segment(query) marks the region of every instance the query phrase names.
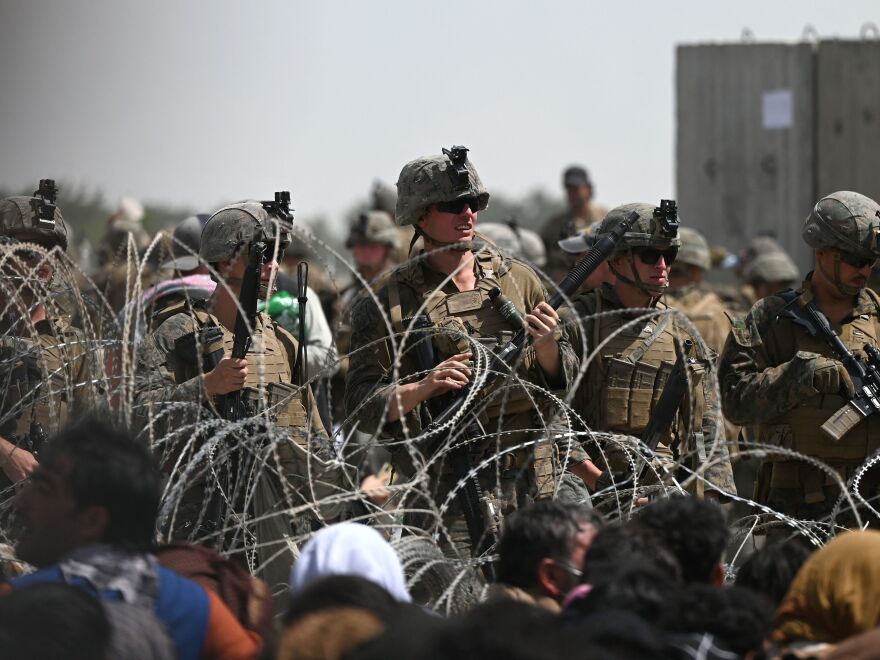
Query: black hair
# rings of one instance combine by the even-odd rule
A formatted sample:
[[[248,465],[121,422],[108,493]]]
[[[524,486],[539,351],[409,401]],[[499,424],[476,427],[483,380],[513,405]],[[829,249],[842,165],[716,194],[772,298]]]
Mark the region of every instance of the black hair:
[[[648,621],[654,621],[661,615],[671,597],[681,586],[674,577],[659,570],[654,566],[627,558],[625,559],[590,563],[590,572],[584,577],[591,586],[591,590],[586,596],[573,600],[566,610],[568,618],[579,618],[610,610],[620,610],[630,612]]]
[[[51,469],[66,469],[63,478],[74,497],[78,507],[99,506],[106,508],[109,514],[107,527],[101,541],[141,552],[152,551],[154,544],[155,527],[160,498],[160,476],[155,460],[147,446],[128,431],[114,426],[95,415],[90,415],[65,429],[48,442],[40,457],[41,464]],[[70,461],[69,467],[63,465],[66,459]]]
[[[0,596],[0,654],[5,658],[51,658],[59,660],[99,660],[108,656],[111,638],[111,628],[101,603],[81,589],[62,583],[40,583]]]
[[[741,656],[761,650],[764,639],[771,632],[774,610],[765,599],[749,590],[735,587],[721,588],[703,584],[690,584],[673,595],[659,616],[659,623],[664,630],[673,634],[711,634],[724,648]]]
[[[461,658],[480,658],[484,660],[551,660],[560,657],[557,652],[558,634],[561,624],[558,617],[545,609],[521,602],[504,599],[480,605],[454,620],[449,628],[434,641],[434,652],[430,657],[439,660],[457,660]]]
[[[582,582],[591,583],[602,576],[608,564],[623,562],[634,563],[662,574],[676,582],[680,582],[682,578],[682,570],[677,559],[658,534],[634,521],[615,523],[600,529],[591,544],[584,563]]]
[[[774,607],[781,604],[795,576],[810,555],[810,550],[797,539],[768,545],[752,554],[738,570],[735,583],[738,587],[747,588],[766,597]]]
[[[575,538],[581,524],[588,523],[598,527],[602,525],[602,518],[591,510],[579,505],[562,503],[550,500],[542,500],[514,512],[506,518],[497,549],[498,554],[497,575],[500,583],[527,589],[536,586],[538,581],[537,568],[542,559],[549,558],[558,560],[567,559],[573,550]]]
[[[558,657],[563,658],[587,657],[591,660],[664,660],[668,658],[664,636],[648,622],[632,612],[616,609],[608,609],[585,616],[574,619],[568,618],[562,634]]]
[[[729,535],[724,512],[717,503],[694,497],[674,497],[650,503],[640,510],[638,520],[640,524],[653,530],[678,559],[685,582],[709,582],[714,568],[722,559]]]
[[[386,624],[407,605],[399,602],[383,587],[362,577],[353,575],[330,575],[314,581],[291,598],[285,617],[285,625],[289,625],[308,615],[322,610],[340,607],[357,607],[369,611]]]

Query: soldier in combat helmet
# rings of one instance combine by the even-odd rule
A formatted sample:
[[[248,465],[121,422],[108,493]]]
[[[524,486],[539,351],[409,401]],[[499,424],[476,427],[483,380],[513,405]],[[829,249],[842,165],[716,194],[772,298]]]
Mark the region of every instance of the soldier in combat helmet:
[[[0,489],[26,478],[37,466],[36,452],[47,437],[56,433],[73,414],[79,414],[95,403],[95,394],[102,389],[99,367],[83,333],[71,325],[70,319],[51,300],[51,286],[55,277],[58,255],[68,248],[68,232],[61,212],[55,204],[56,189],[52,180],[43,180],[34,195],[10,197],[0,201],[0,333],[0,374],[4,391],[0,420]]]
[[[841,190],[818,200],[803,225],[802,237],[814,251],[816,267],[797,290],[777,293],[756,302],[746,318],[735,322],[723,352],[719,374],[725,414],[735,423],[752,425],[758,441],[814,457],[835,470],[845,484],[880,446],[880,416],[871,415],[835,439],[827,437],[821,427],[853,397],[853,383],[839,356],[820,332],[814,335],[799,320],[799,312],[813,301],[848,350],[863,358],[866,344],[880,346],[880,296],[866,285],[872,266],[880,256],[880,205],[861,194]],[[820,520],[830,514],[840,494],[836,479],[819,468],[787,454],[772,454],[761,465],[756,486],[756,500],[783,513],[803,519]],[[877,497],[878,478],[876,469],[868,471],[860,481],[863,497]]]
[[[671,314],[645,314],[653,308],[660,312],[668,308],[660,301],[668,286],[670,266],[676,259],[681,242],[675,208],[635,202],[612,209],[597,229],[597,238],[607,234],[635,211],[639,218],[621,238],[608,265],[615,282],[573,297],[569,323],[575,350],[585,358],[597,350],[578,389],[573,395],[572,406],[590,429],[638,437],[646,429],[664,384],[687,339],[695,342],[687,361],[690,388],[680,406],[678,419],[657,448],[659,459],[667,465],[679,460],[702,477],[694,481],[693,492],[713,496],[735,492],[728,453],[719,420],[709,413],[714,399],[710,378],[703,378],[715,354],[702,351],[700,342]],[[591,489],[602,489],[619,480],[611,475],[628,470],[629,461],[622,446],[608,445],[600,453],[595,445],[587,445],[587,451],[571,450],[569,469],[582,478]]]
[[[208,301],[190,300],[166,307],[156,321],[157,329],[144,340],[138,355],[137,372],[140,378],[135,399],[139,414],[154,420],[170,414],[168,429],[190,428],[183,438],[165,434],[162,459],[165,471],[193,460],[201,445],[190,440],[198,430],[183,423],[200,419],[216,419],[224,396],[240,391],[251,419],[238,434],[223,441],[241,443],[227,464],[238,467],[248,464],[261,466],[252,503],[261,576],[274,588],[286,581],[292,560],[287,540],[310,532],[322,520],[331,520],[339,515],[339,505],[321,506],[322,497],[341,492],[344,476],[338,466],[309,388],[299,389],[295,362],[298,348],[295,338],[264,313],[257,313],[250,346],[243,360],[231,356],[240,294],[252,244],[259,242],[266,244],[266,260],[260,271],[260,299],[265,300],[277,262],[271,259],[276,246],[280,255],[291,238],[277,213],[261,202],[247,201],[222,208],[211,216],[201,233],[199,257],[219,280],[213,296]],[[206,469],[203,465],[198,477],[185,484],[171,538],[195,541],[212,530],[210,489],[206,489]],[[294,516],[286,512],[289,508],[313,505],[309,514]],[[168,411],[168,407],[188,403],[187,417]],[[209,365],[204,358],[223,355]],[[242,506],[226,494],[234,508]]]
[[[406,439],[415,437],[431,422],[430,399],[466,388],[473,380],[474,341],[491,350],[501,345],[522,327],[505,319],[492,305],[488,292],[497,286],[524,315],[532,342],[519,366],[518,375],[549,390],[563,390],[575,372],[574,356],[564,334],[559,331],[557,314],[545,301],[545,292],[533,271],[525,264],[497,253],[488,241],[476,241],[477,214],[488,206],[489,195],[463,147],[454,147],[440,155],[419,158],[406,164],[399,175],[396,220],[399,225],[413,225],[424,243],[424,251],[392,272],[378,294],[381,311],[372,299],[361,299],[352,310],[352,344],[345,400],[347,413],[358,419],[360,429],[380,437],[392,452],[396,471],[411,474],[413,455],[430,449],[415,442],[411,448]],[[542,443],[492,459],[501,448],[513,446],[529,438],[528,430],[536,428],[542,402],[506,379],[506,387],[478,394],[487,402],[482,419],[487,435],[469,446],[473,464],[489,458],[489,465],[478,473],[484,491],[495,498],[503,512],[530,500],[553,495],[553,449]],[[441,456],[424,456],[431,465],[428,489],[434,502],[442,502],[456,482]],[[418,336],[408,333],[415,322],[426,317],[431,329],[429,334],[437,364],[432,368],[420,368],[415,356]],[[450,537],[441,536],[441,543],[463,549],[470,545],[456,500],[443,524]],[[420,528],[432,527],[438,521],[409,514],[405,522]],[[391,336],[398,347],[404,342],[403,353],[396,355]],[[390,333],[384,319],[390,319]]]

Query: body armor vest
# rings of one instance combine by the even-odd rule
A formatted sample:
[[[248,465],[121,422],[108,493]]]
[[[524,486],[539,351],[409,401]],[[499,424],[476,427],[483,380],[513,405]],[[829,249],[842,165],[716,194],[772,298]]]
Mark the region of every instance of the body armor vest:
[[[590,397],[587,402],[586,419],[592,428],[639,437],[647,426],[677,358],[677,334],[672,315],[666,314],[639,320],[631,315],[621,313],[597,316],[587,327],[592,347],[597,347],[607,340],[594,357],[588,375]],[[700,424],[703,410],[702,379],[705,367],[698,361],[688,361],[688,367],[692,396],[685,398],[683,407],[694,401],[694,410],[687,416],[686,425],[697,427],[692,430],[701,434]],[[673,438],[682,435],[680,427],[683,420],[680,413],[667,437],[663,439],[657,449],[658,456],[676,459],[677,445]],[[610,462],[616,470],[628,463],[612,449]],[[594,313],[600,315],[604,301],[597,291],[597,306]]]
[[[820,394],[804,400],[772,423],[759,426],[759,440],[783,446],[828,462],[861,462],[880,447],[880,416],[874,414],[863,420],[853,428],[837,443],[826,438],[819,429],[833,414],[847,403],[847,399],[837,394]],[[841,341],[857,356],[864,357],[863,347],[867,342],[880,347],[880,324],[877,316],[862,315],[843,325],[839,334]],[[837,359],[822,336],[812,336],[804,329],[797,327],[797,350],[811,352]]]
[[[265,313],[257,314],[251,345],[246,356],[248,363],[248,373],[242,393],[242,398],[250,416],[261,414],[268,408],[270,417],[279,428],[302,428],[306,426],[307,419],[299,388],[293,385],[290,358],[296,351],[295,340],[283,341],[281,333]],[[198,329],[214,326],[222,330],[222,338],[214,344],[202,344],[203,354],[210,355],[221,349],[224,355],[231,355],[235,335],[219,323],[216,318],[204,310],[183,302],[164,311],[158,325],[167,318],[188,309]],[[190,358],[175,361],[174,370],[175,381],[181,383],[200,375],[199,364]]]
[[[427,314],[439,332],[433,337],[438,363],[458,353],[474,352],[473,341],[495,352],[513,337],[515,330],[493,307],[488,292],[494,287],[498,286],[522,314],[527,312],[521,292],[510,280],[500,257],[484,252],[475,254],[480,275],[474,290],[448,294],[441,291],[427,291],[419,292],[425,303],[422,313]],[[492,399],[486,409],[484,418],[490,420],[495,418],[533,410],[535,405],[521,387],[511,387],[500,393],[495,388],[481,394],[485,397],[490,395]],[[408,326],[413,316],[406,317],[403,312],[394,312],[395,302],[399,305],[398,278],[393,277],[389,284],[389,301],[392,307],[391,316],[395,331],[402,334]],[[534,358],[531,350],[527,349],[523,358],[527,367]],[[402,319],[400,323],[394,322],[397,315]],[[412,314],[417,310],[406,310]]]
[[[67,421],[77,395],[84,395],[93,385],[89,383],[79,383],[80,379],[92,379],[91,372],[85,369],[86,351],[82,336],[63,319],[40,321],[36,327],[39,334],[34,338],[21,338],[5,337],[0,344],[0,352],[3,356],[6,392],[3,404],[3,427],[6,434],[14,435],[15,441],[30,451],[38,450],[41,443],[59,431]]]

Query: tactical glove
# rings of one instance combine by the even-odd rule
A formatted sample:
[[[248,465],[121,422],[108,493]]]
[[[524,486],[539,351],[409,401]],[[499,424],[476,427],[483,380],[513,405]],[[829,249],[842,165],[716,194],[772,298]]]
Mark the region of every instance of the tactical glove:
[[[851,378],[845,367],[837,360],[819,356],[815,359],[812,375],[812,384],[818,393],[827,394],[843,394],[850,398],[854,396],[854,386]]]

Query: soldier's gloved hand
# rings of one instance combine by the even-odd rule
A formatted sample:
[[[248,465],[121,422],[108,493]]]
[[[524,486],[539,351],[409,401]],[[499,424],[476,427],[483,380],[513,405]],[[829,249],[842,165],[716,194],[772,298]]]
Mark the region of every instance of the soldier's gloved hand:
[[[825,394],[843,394],[851,398],[854,394],[854,386],[851,378],[843,364],[836,360],[820,356],[815,359],[812,376],[812,384],[817,392]]]
[[[224,357],[213,370],[204,376],[204,387],[208,396],[222,395],[242,389],[247,376],[247,360],[228,357]]]

